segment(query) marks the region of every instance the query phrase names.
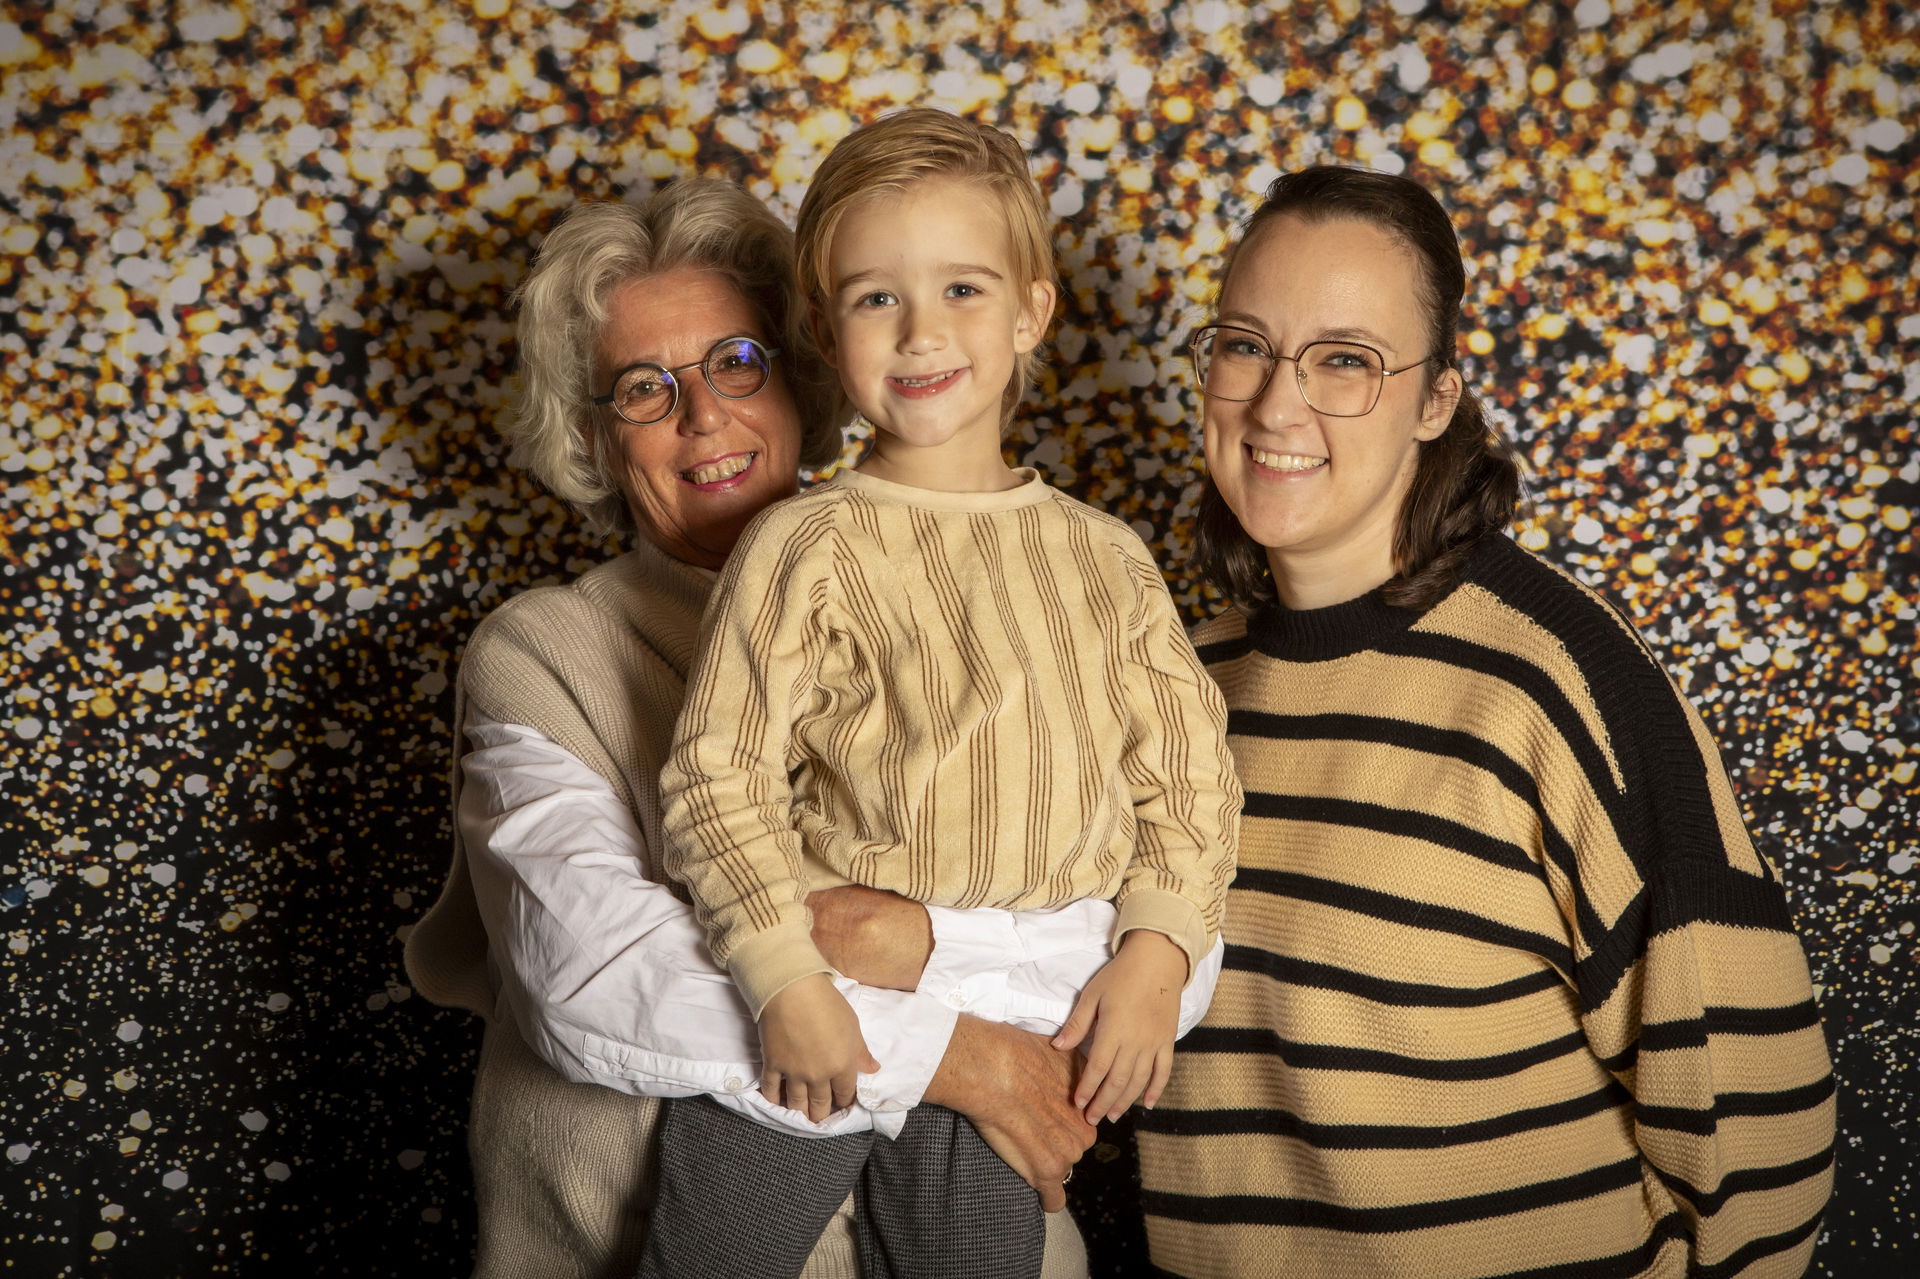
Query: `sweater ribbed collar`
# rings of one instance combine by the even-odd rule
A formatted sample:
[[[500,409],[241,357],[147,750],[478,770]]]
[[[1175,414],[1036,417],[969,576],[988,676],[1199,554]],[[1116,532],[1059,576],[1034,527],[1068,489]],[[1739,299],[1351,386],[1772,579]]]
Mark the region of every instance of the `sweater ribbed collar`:
[[[1010,489],[988,492],[953,492],[925,489],[881,479],[848,469],[835,473],[825,484],[855,491],[878,501],[911,506],[925,511],[988,514],[1015,510],[1045,502],[1053,497],[1055,490],[1043,480],[1035,468],[1021,467],[1014,470],[1021,482]]]
[[[1318,609],[1295,610],[1276,603],[1264,604],[1248,617],[1247,629],[1254,647],[1264,654],[1280,660],[1302,662],[1334,660],[1375,647],[1403,632],[1421,618],[1423,611],[1395,607],[1387,603],[1380,588],[1354,599]]]
[[[1319,609],[1291,610],[1277,603],[1263,604],[1248,617],[1247,634],[1254,647],[1268,656],[1287,661],[1328,661],[1386,645],[1452,597],[1452,592],[1426,609],[1400,608],[1386,603],[1382,587],[1354,599]],[[1468,555],[1461,577],[1462,583],[1484,577],[1515,555],[1524,555],[1500,532],[1487,533]]]

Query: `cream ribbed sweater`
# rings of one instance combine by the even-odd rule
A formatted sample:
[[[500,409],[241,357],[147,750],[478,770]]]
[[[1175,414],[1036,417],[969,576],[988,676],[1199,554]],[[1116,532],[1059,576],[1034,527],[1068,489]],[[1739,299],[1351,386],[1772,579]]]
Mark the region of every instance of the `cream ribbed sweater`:
[[[938,493],[849,473],[763,513],[741,539],[716,591],[662,787],[668,873],[688,883],[715,949],[755,1011],[796,978],[830,969],[810,941],[806,891],[851,880],[944,906],[1035,910],[1087,897],[1118,899],[1117,935],[1142,926],[1169,935],[1195,963],[1212,944],[1233,862],[1240,794],[1224,744],[1224,705],[1187,642],[1160,574],[1134,531],[1025,473],[1020,486],[997,493]]]

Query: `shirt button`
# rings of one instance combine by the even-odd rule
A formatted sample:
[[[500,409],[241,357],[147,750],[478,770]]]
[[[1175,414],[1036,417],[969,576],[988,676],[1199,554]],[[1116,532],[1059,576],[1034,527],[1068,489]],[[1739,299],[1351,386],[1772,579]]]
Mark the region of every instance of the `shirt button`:
[[[742,1090],[745,1086],[745,1082],[739,1075],[729,1075],[724,1082],[724,1088],[730,1092],[734,1092]]]
[[[956,1009],[964,1009],[970,1002],[970,996],[964,990],[956,990],[947,996],[946,1003]]]

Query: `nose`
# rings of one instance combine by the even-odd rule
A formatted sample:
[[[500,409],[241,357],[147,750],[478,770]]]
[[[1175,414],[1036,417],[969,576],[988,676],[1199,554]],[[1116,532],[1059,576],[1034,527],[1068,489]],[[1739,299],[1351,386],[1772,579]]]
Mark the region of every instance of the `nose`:
[[[1277,428],[1304,422],[1312,416],[1312,410],[1303,397],[1298,363],[1290,357],[1277,356],[1267,384],[1251,406],[1261,425]]]
[[[905,354],[924,354],[940,350],[946,344],[945,331],[938,308],[903,304],[901,309],[899,350]]]
[[[681,434],[704,435],[719,430],[731,421],[731,400],[717,394],[706,382],[697,370],[690,370],[679,380],[680,396],[679,413]]]

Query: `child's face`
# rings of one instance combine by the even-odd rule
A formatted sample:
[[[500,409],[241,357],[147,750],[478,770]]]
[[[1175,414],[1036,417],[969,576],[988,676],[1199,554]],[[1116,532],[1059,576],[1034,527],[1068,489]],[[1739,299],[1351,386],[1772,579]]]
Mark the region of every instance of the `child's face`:
[[[830,294],[822,343],[851,401],[895,445],[954,454],[990,449],[998,458],[1003,398],[1018,357],[1038,345],[1053,299],[1050,285],[1019,285],[1005,227],[993,196],[962,181],[934,178],[898,194],[870,198],[848,209],[835,232],[829,256]]]

